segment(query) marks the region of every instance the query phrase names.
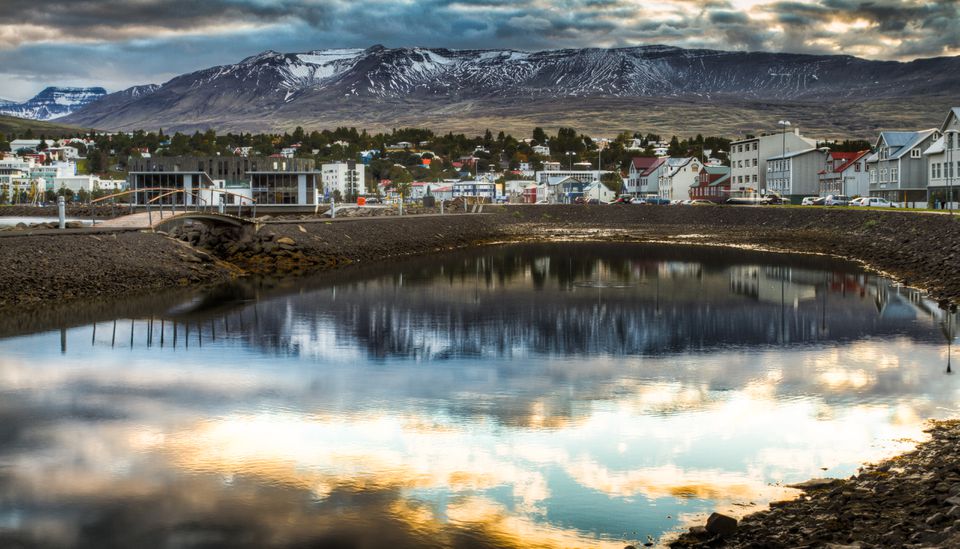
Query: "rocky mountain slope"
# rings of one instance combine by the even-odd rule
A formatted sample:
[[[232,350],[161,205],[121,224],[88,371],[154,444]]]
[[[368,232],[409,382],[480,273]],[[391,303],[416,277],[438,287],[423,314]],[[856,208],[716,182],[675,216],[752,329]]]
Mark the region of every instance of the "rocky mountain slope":
[[[35,120],[49,120],[61,117],[101,99],[108,94],[103,87],[79,88],[55,87],[47,87],[31,99],[22,103],[5,100],[0,100],[0,114]]]
[[[625,127],[632,126],[631,116],[644,123],[660,110],[682,105],[714,105],[740,115],[742,109],[756,113],[799,105],[822,111],[844,104],[852,108],[833,122],[841,124],[863,115],[855,107],[867,103],[886,104],[892,115],[901,101],[915,106],[932,97],[917,113],[950,103],[943,90],[955,89],[960,82],[960,58],[925,59],[907,63],[862,60],[854,57],[698,50],[659,46],[612,49],[579,49],[526,52],[503,50],[389,49],[377,46],[362,50],[323,50],[286,54],[268,51],[233,64],[215,67],[179,76],[160,86],[147,86],[113,94],[70,115],[65,122],[108,129],[132,129],[146,127],[181,129],[218,128],[256,130],[343,123],[374,128],[402,124],[450,126],[465,122],[469,125],[489,117],[576,118],[583,107],[605,105],[622,111]]]

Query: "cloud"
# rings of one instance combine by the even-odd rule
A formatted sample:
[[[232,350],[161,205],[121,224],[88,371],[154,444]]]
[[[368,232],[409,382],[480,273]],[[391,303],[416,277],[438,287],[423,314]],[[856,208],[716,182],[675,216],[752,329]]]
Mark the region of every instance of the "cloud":
[[[666,0],[653,4],[627,0],[484,0],[476,3],[462,0],[410,0],[402,2],[319,0],[180,0],[100,1],[50,0],[40,11],[28,0],[6,0],[7,12],[19,14],[15,21],[0,22],[0,76],[9,83],[1,94],[20,99],[46,85],[104,85],[112,90],[139,83],[158,82],[173,75],[238,60],[264,50],[303,51],[333,47],[401,46],[538,49],[666,44],[683,47],[844,54],[871,58],[900,60],[960,53],[960,17],[957,0]]]

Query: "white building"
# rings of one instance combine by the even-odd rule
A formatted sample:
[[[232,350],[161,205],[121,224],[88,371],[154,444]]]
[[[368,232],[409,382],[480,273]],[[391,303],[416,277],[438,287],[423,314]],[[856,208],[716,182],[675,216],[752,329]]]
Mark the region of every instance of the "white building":
[[[536,154],[543,156],[550,156],[550,150],[549,146],[543,145],[537,145],[532,147],[532,151]]]
[[[767,159],[773,156],[814,148],[817,144],[815,140],[801,136],[798,127],[792,132],[768,135],[731,142],[729,157],[731,162],[731,191],[751,191],[765,193],[767,189]]]
[[[361,163],[349,161],[323,164],[321,168],[321,176],[323,191],[327,196],[332,196],[334,191],[338,191],[342,199],[346,200],[349,197],[355,197],[365,193],[365,166]]]
[[[927,161],[928,189],[928,202],[934,206],[950,202],[955,209],[960,195],[960,152],[960,107],[954,107],[948,114],[945,120],[939,129],[940,136],[923,153]]]
[[[659,178],[658,184],[659,188],[658,193],[660,197],[670,200],[690,200],[690,187],[698,185],[700,171],[704,168],[702,164],[696,157],[687,157],[685,158],[668,158],[666,162],[667,169]]]
[[[41,139],[16,139],[10,142],[10,150],[15,153],[19,151],[36,151],[41,143]],[[45,142],[47,146],[51,146],[56,143],[52,140],[46,140]]]

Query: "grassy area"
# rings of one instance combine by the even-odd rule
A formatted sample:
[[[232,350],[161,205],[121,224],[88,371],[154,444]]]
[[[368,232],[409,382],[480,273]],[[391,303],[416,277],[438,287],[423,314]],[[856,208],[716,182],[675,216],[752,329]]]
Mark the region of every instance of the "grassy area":
[[[25,119],[3,115],[0,115],[0,133],[7,134],[21,134],[31,129],[36,136],[44,135],[48,137],[56,137],[75,134],[79,132],[86,132],[87,130],[83,128],[50,122],[40,121]]]

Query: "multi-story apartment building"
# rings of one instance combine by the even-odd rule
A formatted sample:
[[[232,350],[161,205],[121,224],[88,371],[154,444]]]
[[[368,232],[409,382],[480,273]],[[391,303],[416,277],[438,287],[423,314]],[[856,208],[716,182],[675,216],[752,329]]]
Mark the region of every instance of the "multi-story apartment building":
[[[960,160],[960,107],[954,107],[948,114],[946,119],[939,129],[940,137],[928,148],[924,152],[927,162],[929,203],[934,206],[939,205],[949,205],[956,208],[960,191]]]
[[[365,164],[353,161],[323,164],[321,168],[323,191],[326,196],[332,196],[335,192],[339,193],[342,200],[350,200],[366,192],[365,179]]]
[[[882,197],[894,202],[901,203],[907,207],[926,207],[928,180],[927,159],[923,157],[923,151],[927,150],[940,136],[937,128],[917,131],[882,131],[875,146],[875,151],[867,160],[870,182],[870,195]]]
[[[766,159],[767,172],[766,177],[767,193],[774,193],[789,199],[794,203],[800,203],[803,197],[815,195],[819,193],[819,172],[824,171],[829,151],[825,149],[807,148],[807,149],[775,155]]]
[[[816,146],[816,140],[801,136],[798,128],[793,131],[750,138],[732,142],[730,147],[731,175],[731,191],[750,191],[763,193],[767,192],[767,159],[773,156],[809,149]]]

